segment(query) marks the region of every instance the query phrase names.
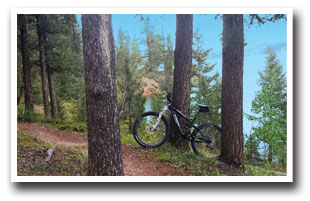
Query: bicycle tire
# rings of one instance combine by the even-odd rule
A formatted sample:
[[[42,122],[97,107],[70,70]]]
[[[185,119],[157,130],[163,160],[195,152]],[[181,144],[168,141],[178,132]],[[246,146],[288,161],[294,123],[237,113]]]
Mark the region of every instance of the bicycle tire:
[[[219,126],[212,124],[207,123],[199,126],[198,125],[198,130],[196,129],[193,134],[191,141],[191,144],[193,149],[195,153],[205,158],[213,159],[217,159],[219,157],[221,149],[221,129]],[[213,140],[211,144],[210,142],[210,138]]]
[[[156,121],[159,115],[159,113],[155,112],[147,112],[142,114],[135,120],[133,128],[133,132],[134,138],[139,145],[146,148],[155,148],[160,146],[165,143],[168,138],[170,134],[169,130],[169,125],[167,119],[163,116],[162,116],[158,125],[154,132],[150,130],[150,129],[153,124],[154,126],[154,121]]]

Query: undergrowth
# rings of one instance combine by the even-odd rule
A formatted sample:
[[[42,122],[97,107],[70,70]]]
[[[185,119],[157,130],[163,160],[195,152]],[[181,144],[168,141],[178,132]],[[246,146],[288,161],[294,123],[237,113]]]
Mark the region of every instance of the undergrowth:
[[[19,121],[34,122],[38,123],[45,126],[57,128],[57,129],[71,132],[75,131],[80,133],[85,136],[87,135],[87,123],[85,122],[78,122],[66,120],[56,119],[53,118],[48,116],[48,117],[42,114],[30,111],[25,110],[25,108],[24,104],[19,104],[17,108],[17,117]]]
[[[18,150],[17,155],[17,164],[18,176],[83,176],[87,174],[87,149],[69,147],[61,146],[55,146],[48,143],[39,141],[35,138],[29,133],[23,132],[18,132],[17,139]],[[50,160],[46,163],[45,159],[47,155],[47,150],[52,147],[54,150],[53,154]]]
[[[68,147],[53,146],[44,142],[39,142],[29,134],[18,132],[18,166],[19,174],[24,175],[86,175],[87,169],[87,150],[80,148],[79,149]],[[183,175],[218,176],[236,175],[237,176],[281,176],[286,175],[286,169],[279,167],[276,162],[270,163],[261,163],[264,165],[258,166],[249,161],[245,161],[244,171],[214,159],[205,159],[195,154],[190,147],[186,150],[181,150],[176,148],[168,143],[166,143],[158,148],[148,150],[149,155],[147,157],[156,162],[170,162],[171,166],[180,170]],[[38,113],[24,111],[24,104],[18,105],[18,120],[23,121],[34,122],[64,130],[69,131],[78,131],[84,135],[87,135],[87,124],[84,122],[77,122],[54,119]],[[120,121],[121,142],[125,145],[139,147],[128,127],[128,122],[124,121]],[[55,149],[55,157],[48,163],[44,162],[44,155],[47,149],[51,147]],[[28,153],[32,157],[26,157]]]

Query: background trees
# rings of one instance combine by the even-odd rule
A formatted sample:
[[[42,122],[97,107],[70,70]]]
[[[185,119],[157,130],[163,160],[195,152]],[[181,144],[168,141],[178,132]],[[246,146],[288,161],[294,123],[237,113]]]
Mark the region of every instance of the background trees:
[[[41,74],[42,86],[42,91],[44,107],[44,112],[47,117],[49,115],[49,111],[48,92],[47,73],[46,56],[45,41],[44,34],[45,36],[44,19],[44,15],[36,15],[37,30],[38,36],[39,45],[40,59]]]
[[[136,40],[133,40],[130,44],[130,38],[126,35],[120,30],[118,32],[118,39],[116,47],[116,57],[115,61],[117,82],[118,96],[118,104],[120,119],[124,119],[123,123],[128,125],[128,130],[127,132],[131,133],[133,123],[136,117],[144,111],[144,104],[146,99],[143,95],[142,76],[141,70],[137,69],[142,65],[142,60],[141,53],[138,47]]]
[[[208,62],[211,49],[207,49],[202,38],[208,39],[208,32],[201,33],[197,30],[192,37],[192,47],[190,44],[188,20],[187,15],[177,17],[179,22],[175,42],[169,34],[165,35],[163,30],[155,29],[157,21],[152,17],[141,15],[141,34],[137,36],[121,30],[116,34],[115,51],[115,70],[118,96],[117,98],[120,121],[125,134],[130,134],[133,120],[142,112],[148,110],[159,111],[165,103],[164,91],[171,92],[176,86],[176,103],[185,100],[178,106],[186,115],[191,115],[197,111],[195,102],[210,105],[210,112],[198,115],[198,123],[211,122],[222,126],[221,112],[226,118],[226,127],[223,122],[223,129],[229,130],[225,138],[237,130],[239,138],[228,138],[227,143],[236,144],[231,141],[236,139],[241,148],[240,137],[243,125],[234,123],[230,120],[237,121],[242,113],[234,102],[232,96],[240,95],[241,85],[240,81],[241,73],[241,45],[242,35],[240,19],[232,23],[228,20],[234,16],[224,16],[223,49],[223,75],[225,79],[223,87],[223,101],[226,101],[226,106],[221,106],[222,92],[222,80],[219,73],[215,73],[216,65]],[[25,21],[19,17],[18,32],[19,36],[18,45],[18,100],[27,107],[27,83],[31,83],[32,89],[31,95],[36,108],[40,105],[46,105],[45,114],[63,120],[86,122],[86,109],[85,86],[82,51],[81,30],[75,15],[25,15]],[[243,134],[246,140],[244,146],[246,158],[262,158],[263,153],[259,148],[263,143],[266,148],[266,159],[277,162],[286,160],[286,129],[278,127],[279,124],[286,125],[286,114],[284,106],[280,109],[273,111],[275,106],[270,106],[267,113],[267,107],[261,108],[264,101],[263,95],[257,95],[252,110],[254,114],[249,116],[250,120],[255,121],[252,132]],[[273,22],[286,17],[282,15],[263,15],[248,15],[251,24],[256,21],[260,24],[267,22]],[[28,54],[22,51],[28,49],[29,65],[29,71],[23,74],[23,56]],[[276,93],[276,85],[272,90],[266,87],[262,88],[261,94]],[[273,62],[270,49],[270,65],[280,65],[275,57]],[[151,93],[146,95],[146,84],[151,86]],[[232,148],[229,153],[238,154],[243,152]],[[31,82],[27,81],[27,77],[23,78],[30,71]],[[176,139],[170,141],[177,146],[179,142],[175,134]],[[287,97],[283,97],[280,102],[284,105]],[[238,97],[238,104],[242,104],[242,97]],[[235,112],[233,116],[227,117],[227,113]],[[234,125],[234,129],[228,128],[227,124]],[[274,119],[267,123],[267,118]],[[190,106],[186,106],[188,102],[192,102]],[[274,116],[268,114],[269,109]],[[286,82],[280,85],[285,86]],[[27,48],[22,48],[24,44]],[[190,96],[190,101],[186,99]],[[265,115],[263,119],[260,115]],[[181,90],[185,90],[184,94]]]
[[[286,77],[284,72],[283,74],[283,67],[279,63],[277,59],[276,54],[272,49],[268,48],[267,53],[266,62],[266,66],[263,71],[259,73],[260,78],[258,82],[260,89],[256,94],[255,98],[252,103],[252,112],[256,115],[249,115],[249,118],[257,123],[257,126],[254,126],[253,131],[254,131],[253,135],[259,139],[262,142],[268,145],[268,161],[272,161],[274,160],[282,162],[285,166],[286,162],[286,132],[287,134],[286,125],[287,106],[286,91]]]
[[[191,115],[195,115],[198,110],[198,106],[195,104],[198,103],[208,105],[210,112],[206,113],[202,113],[197,117],[197,121],[198,125],[203,123],[210,122],[219,125],[221,124],[221,111],[220,113],[221,105],[221,79],[218,72],[214,73],[215,64],[210,65],[207,61],[207,57],[212,49],[205,50],[202,45],[202,36],[197,28],[197,30],[194,34],[193,41],[193,58],[192,73],[191,104]],[[209,75],[212,73],[214,75]]]
[[[22,56],[22,68],[23,82],[23,86],[22,88],[25,95],[24,94],[24,98],[25,106],[26,110],[33,111],[34,108],[32,98],[32,85],[31,80],[30,65],[29,52],[28,39],[28,35],[26,17],[25,15],[20,14],[19,16],[18,14],[18,18],[20,33],[20,48]],[[19,104],[19,99],[18,102]]]
[[[83,45],[84,64],[86,89],[87,114],[88,136],[88,175],[123,175],[122,157],[118,116],[116,87],[115,76],[115,54],[111,15],[82,15]]]

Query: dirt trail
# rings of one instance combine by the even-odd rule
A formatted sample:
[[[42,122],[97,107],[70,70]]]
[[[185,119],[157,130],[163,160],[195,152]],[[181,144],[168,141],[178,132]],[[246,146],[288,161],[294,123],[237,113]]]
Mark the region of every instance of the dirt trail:
[[[122,151],[124,170],[125,175],[148,176],[165,176],[169,175],[176,176],[182,176],[181,172],[177,169],[171,167],[170,163],[166,162],[155,162],[147,157],[150,153],[148,150],[138,147],[122,145]],[[27,132],[31,133],[35,137],[40,141],[44,141],[56,145],[70,146],[77,147],[82,146],[80,147],[86,148],[88,144],[87,137],[82,136],[76,133],[72,133],[52,128],[48,128],[34,123],[22,122],[18,122],[18,131]]]

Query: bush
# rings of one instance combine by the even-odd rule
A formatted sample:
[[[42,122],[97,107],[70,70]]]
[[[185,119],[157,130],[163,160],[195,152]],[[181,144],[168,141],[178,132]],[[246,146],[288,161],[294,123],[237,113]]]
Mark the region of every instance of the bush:
[[[74,131],[83,132],[87,132],[87,124],[84,122],[65,122],[61,124],[58,124],[56,127],[60,130]]]
[[[25,105],[21,103],[18,107],[17,112],[18,112],[17,116],[18,120],[23,121],[40,123],[41,124],[46,124],[52,127],[55,127],[61,130],[64,130],[72,132],[73,131],[82,132],[85,134],[87,131],[87,126],[86,122],[78,122],[70,121],[55,119],[49,116],[47,118],[44,114],[37,113],[30,111],[25,111]]]

